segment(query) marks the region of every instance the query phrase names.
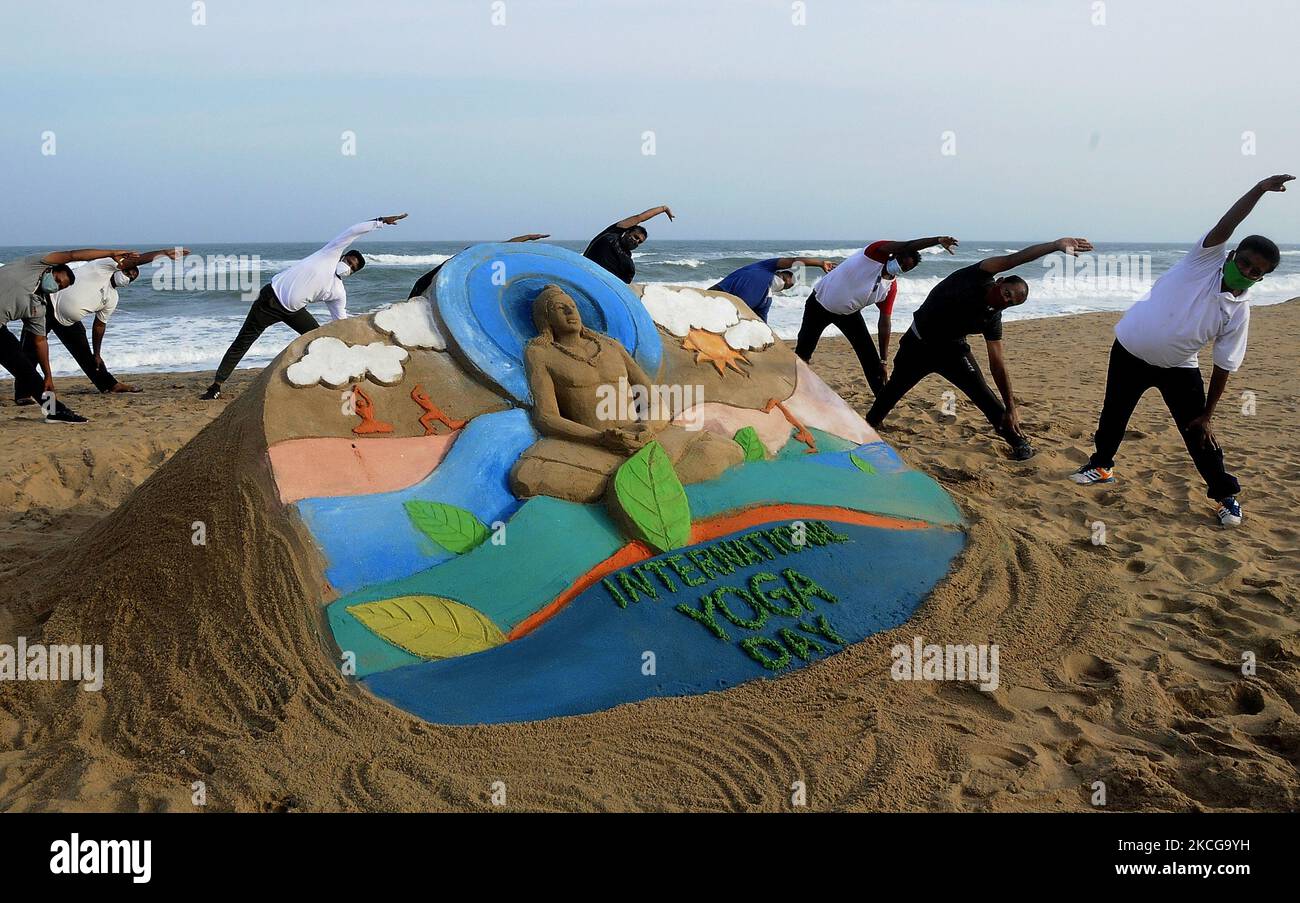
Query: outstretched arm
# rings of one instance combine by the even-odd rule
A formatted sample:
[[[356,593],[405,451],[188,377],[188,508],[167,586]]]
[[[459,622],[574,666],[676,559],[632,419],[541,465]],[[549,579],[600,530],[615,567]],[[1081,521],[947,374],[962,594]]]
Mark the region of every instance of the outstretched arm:
[[[919,238],[908,241],[888,241],[879,246],[879,252],[887,255],[896,256],[904,254],[913,255],[929,247],[942,246],[948,253],[952,254],[953,250],[959,243],[957,239],[949,236],[932,236],[934,237]]]
[[[820,268],[825,272],[829,272],[835,267],[835,263],[825,258],[809,257],[785,257],[777,259],[777,269],[780,270],[788,269],[798,264],[810,267],[816,267]]]
[[[1252,211],[1260,198],[1268,191],[1286,192],[1285,183],[1295,179],[1293,175],[1279,174],[1260,181],[1232,205],[1206,236],[1202,243],[1202,247],[1209,248],[1225,243],[1236,229]]]
[[[1001,340],[986,340],[991,372],[1002,397],[1006,412],[1003,418],[1002,427],[1017,435],[1023,436],[1019,422],[1018,413],[1010,377],[1003,353],[1003,348]]]
[[[78,250],[49,252],[42,257],[43,262],[50,265],[67,264],[73,262],[89,261],[111,257],[119,261],[124,258],[130,256],[133,252],[121,249],[110,250],[98,249],[82,249]]]
[[[1011,254],[988,258],[977,265],[987,273],[996,274],[1012,269],[1058,251],[1074,256],[1079,253],[1093,250],[1093,245],[1086,238],[1061,238],[1056,241],[1034,245]]]
[[[338,235],[319,250],[317,254],[327,254],[333,252],[340,253],[360,236],[386,225],[391,225],[402,219],[406,218],[407,214],[403,214],[380,217],[362,222],[354,225]]]
[[[533,241],[549,237],[549,234],[537,233],[531,233],[513,237],[506,240],[506,243],[515,243]]]
[[[132,253],[118,261],[120,269],[126,269],[134,266],[138,268],[150,263],[156,258],[166,256],[177,260],[191,253],[189,249],[177,246],[169,249],[162,249],[140,253]]]
[[[645,210],[641,213],[627,217],[617,222],[615,225],[620,228],[625,229],[636,226],[661,214],[666,214],[671,222],[675,218],[670,208],[666,205],[662,205]]]

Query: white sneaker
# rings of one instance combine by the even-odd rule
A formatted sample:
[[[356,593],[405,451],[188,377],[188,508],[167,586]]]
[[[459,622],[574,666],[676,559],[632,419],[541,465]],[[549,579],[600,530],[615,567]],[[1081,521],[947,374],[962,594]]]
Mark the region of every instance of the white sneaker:
[[[1112,468],[1103,468],[1095,467],[1085,464],[1071,475],[1071,479],[1078,484],[1110,483],[1115,481]]]
[[[1221,500],[1216,515],[1220,524],[1226,527],[1233,527],[1241,525],[1243,518],[1243,510],[1234,495]]]

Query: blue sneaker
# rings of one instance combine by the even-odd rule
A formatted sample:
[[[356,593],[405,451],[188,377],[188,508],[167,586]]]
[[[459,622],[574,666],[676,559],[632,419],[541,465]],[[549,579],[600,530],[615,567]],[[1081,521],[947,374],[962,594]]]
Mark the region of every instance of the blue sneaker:
[[[1221,500],[1216,515],[1220,524],[1226,527],[1233,527],[1241,525],[1243,518],[1243,511],[1235,496],[1230,496]]]

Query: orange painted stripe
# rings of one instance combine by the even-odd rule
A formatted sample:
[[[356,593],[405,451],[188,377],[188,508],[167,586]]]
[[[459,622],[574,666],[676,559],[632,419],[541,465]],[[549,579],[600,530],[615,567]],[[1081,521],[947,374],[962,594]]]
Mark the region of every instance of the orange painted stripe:
[[[737,512],[713,516],[691,526],[691,546],[767,523],[788,520],[816,519],[896,530],[914,530],[934,528],[941,525],[920,521],[867,513],[831,506],[781,503],[754,507]],[[576,597],[609,574],[657,555],[649,546],[637,541],[632,541],[596,565],[553,601],[518,624],[506,636],[508,642],[527,635],[552,617]]]

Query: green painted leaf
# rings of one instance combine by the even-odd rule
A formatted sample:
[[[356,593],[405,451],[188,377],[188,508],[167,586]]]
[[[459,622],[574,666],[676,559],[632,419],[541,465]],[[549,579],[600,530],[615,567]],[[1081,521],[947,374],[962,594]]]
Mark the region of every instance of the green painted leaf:
[[[452,553],[461,554],[479,545],[487,539],[490,530],[471,512],[445,503],[418,500],[406,501],[404,506],[413,524],[436,543]]]
[[[877,473],[875,467],[870,463],[858,457],[850,452],[849,456],[851,461],[857,468],[865,473],[873,475]]]
[[[756,429],[752,426],[746,426],[735,433],[734,439],[744,450],[744,462],[759,461],[766,459],[766,450],[757,433]]]
[[[432,595],[409,595],[350,606],[346,610],[367,628],[385,640],[415,655],[428,659],[441,659],[470,654],[503,644],[506,640],[500,629],[488,618],[476,610],[452,600]]]
[[[688,545],[690,541],[691,516],[687,496],[666,452],[657,441],[651,441],[620,467],[615,474],[613,484],[613,497],[634,530],[636,539],[642,540],[660,553]]]

